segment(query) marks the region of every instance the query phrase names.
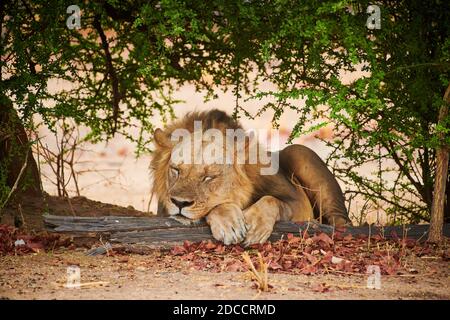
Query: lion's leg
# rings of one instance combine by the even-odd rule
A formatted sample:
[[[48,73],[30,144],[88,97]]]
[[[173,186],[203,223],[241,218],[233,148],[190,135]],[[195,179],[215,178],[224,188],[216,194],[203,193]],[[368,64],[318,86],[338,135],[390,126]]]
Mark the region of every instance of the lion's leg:
[[[346,208],[342,191],[336,179],[326,165],[316,153],[307,147],[299,145],[292,145],[287,147],[280,152],[280,165],[287,174],[290,180],[293,176],[297,180],[304,189],[314,208],[316,215],[322,215],[324,222],[332,225],[341,226],[350,222]]]
[[[222,241],[226,245],[239,243],[243,241],[247,233],[247,229],[243,213],[240,207],[233,203],[227,203],[218,206],[211,210],[206,217],[206,221],[209,225],[214,238],[217,240]]]
[[[280,200],[272,196],[264,196],[251,206],[244,210],[244,215],[248,230],[245,240],[243,244],[246,246],[257,243],[264,243],[270,236],[273,230],[275,223],[280,220],[283,212],[283,210],[289,210],[287,205]]]

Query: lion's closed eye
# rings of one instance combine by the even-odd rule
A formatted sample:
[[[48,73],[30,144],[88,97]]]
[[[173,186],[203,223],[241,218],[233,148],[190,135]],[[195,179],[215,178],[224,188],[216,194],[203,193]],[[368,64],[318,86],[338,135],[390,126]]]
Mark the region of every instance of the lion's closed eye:
[[[180,171],[179,169],[174,167],[170,167],[170,171],[171,175],[175,178],[178,178]]]
[[[202,181],[205,182],[207,182],[212,180],[216,177],[214,176],[207,176],[203,177]]]

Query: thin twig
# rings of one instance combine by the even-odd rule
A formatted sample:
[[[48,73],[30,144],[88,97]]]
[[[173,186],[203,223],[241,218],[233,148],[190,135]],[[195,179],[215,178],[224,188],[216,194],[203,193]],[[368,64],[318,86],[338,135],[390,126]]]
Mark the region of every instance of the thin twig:
[[[22,224],[25,228],[26,224],[25,219],[23,213],[22,208],[20,204],[18,204],[18,210],[20,214],[22,220]]]
[[[2,204],[0,207],[0,217],[1,215],[1,210],[5,207],[9,200],[11,196],[17,188],[20,180],[27,166],[28,160],[29,151],[28,149],[25,158],[24,163],[15,182],[6,199]]]

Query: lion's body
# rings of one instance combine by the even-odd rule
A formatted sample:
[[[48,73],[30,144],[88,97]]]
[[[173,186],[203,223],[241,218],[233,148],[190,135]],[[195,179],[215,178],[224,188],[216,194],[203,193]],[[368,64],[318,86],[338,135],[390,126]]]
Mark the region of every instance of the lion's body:
[[[171,156],[174,151],[174,143],[169,139],[177,129],[184,129],[190,134],[194,134],[194,121],[202,121],[202,131],[217,129],[224,133],[226,129],[242,129],[239,123],[221,111],[213,110],[208,112],[190,113],[185,118],[170,125],[163,131],[159,130],[155,131],[156,148],[152,162],[153,176],[153,187],[159,200],[158,212],[173,215],[180,214],[190,219],[199,219],[205,216],[215,238],[226,243],[236,243],[244,241],[245,244],[264,242],[270,235],[276,220],[306,221],[317,218],[328,224],[342,225],[349,222],[342,192],[336,180],[323,161],[309,148],[298,145],[292,145],[279,152],[279,171],[269,176],[261,174],[261,164],[239,163],[235,161],[231,164],[174,164]]]

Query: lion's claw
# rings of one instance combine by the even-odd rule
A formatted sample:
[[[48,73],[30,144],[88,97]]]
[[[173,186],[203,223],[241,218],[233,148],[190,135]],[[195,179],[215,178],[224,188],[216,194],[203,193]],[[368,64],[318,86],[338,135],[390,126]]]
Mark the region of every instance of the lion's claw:
[[[266,225],[267,226],[259,226],[255,228],[250,227],[250,229],[247,234],[243,243],[244,246],[248,246],[254,244],[261,244],[267,241],[272,233],[274,227],[270,227]]]
[[[275,210],[271,210],[263,211],[258,205],[254,205],[245,210],[244,213],[245,221],[248,228],[247,234],[243,243],[243,245],[248,246],[254,244],[261,244],[267,241],[272,233],[277,218]],[[263,201],[270,203],[271,199],[267,197],[263,197],[260,201],[260,204],[264,204]]]
[[[223,205],[220,209],[215,209],[210,212],[206,218],[207,223],[209,224],[214,238],[219,241],[222,241],[225,245],[236,244],[241,242],[245,239],[247,232],[247,228],[243,214],[241,210],[238,206],[232,204]]]

